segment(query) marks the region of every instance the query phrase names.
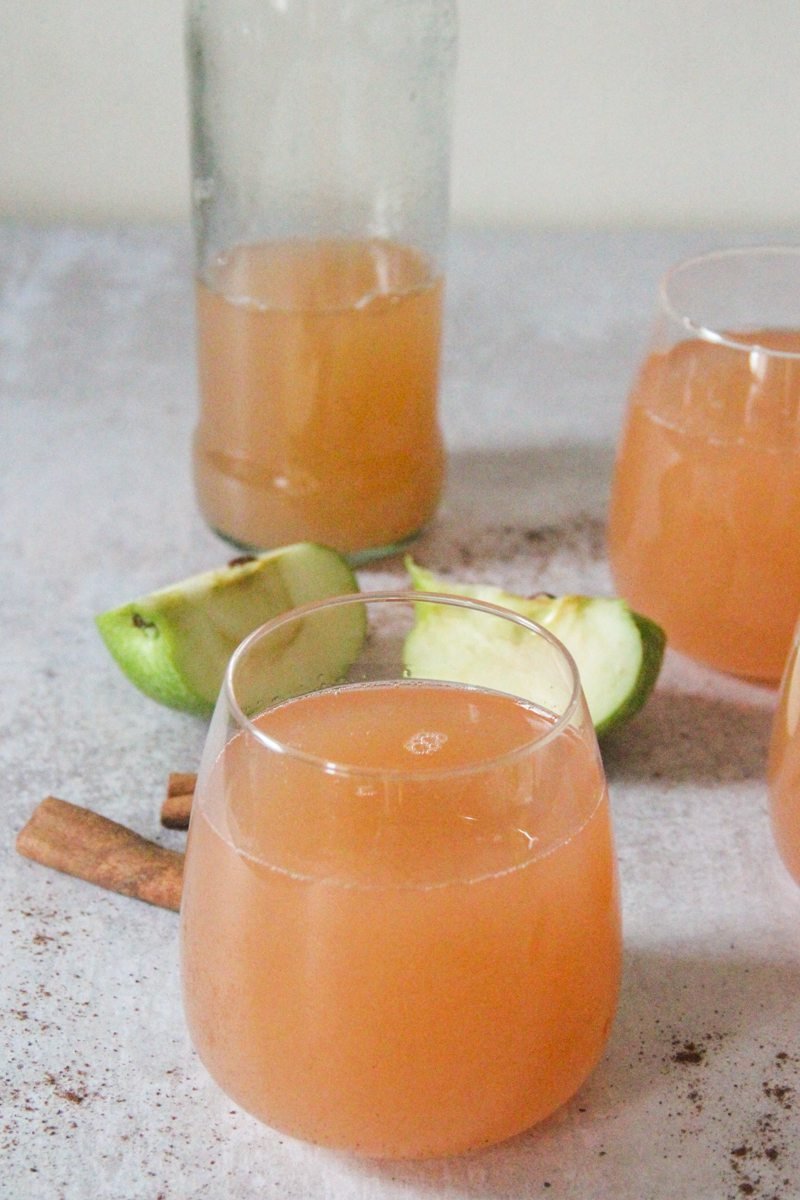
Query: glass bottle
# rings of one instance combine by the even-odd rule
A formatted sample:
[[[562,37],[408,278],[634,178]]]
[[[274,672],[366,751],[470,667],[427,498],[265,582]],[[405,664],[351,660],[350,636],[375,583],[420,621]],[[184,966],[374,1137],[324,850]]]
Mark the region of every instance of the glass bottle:
[[[189,0],[187,32],[192,121],[193,221],[195,236],[200,409],[193,450],[195,484],[201,510],[211,527],[236,546],[260,550],[304,539],[332,545],[355,563],[399,549],[422,529],[436,510],[444,472],[444,452],[437,414],[446,239],[448,223],[451,97],[456,51],[456,0]]]

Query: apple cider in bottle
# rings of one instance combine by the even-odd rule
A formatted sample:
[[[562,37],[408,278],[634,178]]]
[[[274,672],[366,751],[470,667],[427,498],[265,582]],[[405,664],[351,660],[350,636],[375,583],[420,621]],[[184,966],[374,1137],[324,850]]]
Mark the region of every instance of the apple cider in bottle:
[[[450,117],[457,25],[455,0],[281,0],[189,0],[188,26],[200,407],[193,454],[195,486],[201,511],[212,528],[239,547],[262,550],[302,539],[327,544],[355,563],[395,551],[414,537],[437,510],[445,458],[437,417],[444,270],[449,204]]]
[[[444,455],[437,414],[438,374],[443,283],[423,256],[408,248],[382,239],[291,240],[236,247],[210,264],[197,289],[201,408],[194,446],[195,479],[201,507],[210,525],[238,543],[261,546],[311,540],[352,554],[366,547],[403,543],[433,516],[442,486]]]

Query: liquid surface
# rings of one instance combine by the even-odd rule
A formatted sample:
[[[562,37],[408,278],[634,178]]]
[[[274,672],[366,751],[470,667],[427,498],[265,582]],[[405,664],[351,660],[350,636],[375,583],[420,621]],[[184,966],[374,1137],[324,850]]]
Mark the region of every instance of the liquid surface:
[[[429,520],[437,504],[443,477],[443,451],[436,413],[443,286],[420,254],[407,247],[377,239],[370,241],[291,241],[238,246],[216,261],[196,286],[201,406],[194,447],[195,482],[203,514],[214,528],[240,544],[265,548],[300,540],[318,541],[348,553],[394,544],[414,534]]]
[[[767,681],[780,680],[800,604],[800,361],[698,341],[678,343],[669,353],[649,356],[634,387],[616,465],[609,519],[609,550],[616,587],[632,606],[664,626],[672,646],[719,669]],[[766,343],[773,349],[800,353],[800,332],[768,330],[738,337]]]
[[[389,780],[370,772],[337,777],[233,738],[204,780],[190,834],[182,922],[184,989],[189,1030],[206,1067],[234,1100],[272,1126],[309,1140],[378,1156],[419,1157],[457,1152],[506,1138],[539,1120],[572,1095],[601,1055],[615,1008],[620,966],[619,906],[607,798],[596,750],[570,730],[484,771],[431,772],[433,763],[455,769],[523,744],[551,726],[547,718],[506,697],[453,686],[403,684],[345,689],[288,703],[262,721],[271,734],[341,760],[357,753],[366,768],[391,761],[406,772]]]

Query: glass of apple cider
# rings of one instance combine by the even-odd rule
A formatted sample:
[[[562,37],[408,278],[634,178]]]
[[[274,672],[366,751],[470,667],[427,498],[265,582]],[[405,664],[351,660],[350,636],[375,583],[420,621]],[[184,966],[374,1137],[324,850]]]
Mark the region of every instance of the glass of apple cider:
[[[198,779],[187,849],[181,923],[183,993],[188,1025],[197,1052],[213,1078],[236,1103],[271,1127],[301,1139],[369,1156],[419,1158],[459,1153],[508,1138],[541,1120],[574,1094],[602,1055],[617,1003],[621,952],[619,896],[607,791],[597,745],[572,658],[548,632],[517,614],[469,599],[420,593],[341,596],[293,610],[252,634],[232,657],[211,725]],[[439,621],[445,637],[469,627],[471,652],[459,655],[457,639],[429,665],[411,649],[411,630]]]
[[[649,350],[632,389],[615,468],[609,516],[609,553],[617,589],[634,606],[665,627],[671,646],[713,667],[742,676],[778,683],[790,648],[794,623],[800,608],[800,247],[735,248],[691,259],[673,268],[662,282]]]
[[[456,0],[296,0],[189,0],[187,30],[192,122],[193,218],[196,247],[196,297],[200,405],[193,446],[194,481],[201,511],[212,528],[236,546],[260,550],[298,541],[325,543],[357,562],[395,551],[413,538],[435,513],[443,481],[444,451],[437,411],[449,187],[450,113],[457,27]]]
[[[798,625],[792,648],[786,664],[780,688],[778,704],[773,721],[768,764],[768,774],[771,824],[776,845],[783,861],[793,878],[800,884],[800,625]]]

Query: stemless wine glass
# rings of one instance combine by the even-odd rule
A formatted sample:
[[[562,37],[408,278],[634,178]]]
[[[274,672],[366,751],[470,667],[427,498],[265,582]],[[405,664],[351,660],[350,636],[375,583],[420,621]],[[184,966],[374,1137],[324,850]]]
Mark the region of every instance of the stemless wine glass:
[[[780,680],[800,605],[800,247],[752,247],[722,251],[689,260],[670,270],[660,287],[657,318],[648,354],[633,387],[615,469],[609,519],[609,552],[616,585],[629,602],[665,627],[671,645],[694,658],[734,674],[774,682]]]
[[[781,684],[777,709],[773,720],[768,767],[771,824],[776,844],[782,859],[793,878],[800,884],[800,625],[798,625],[792,649],[787,661]]]
[[[423,1157],[461,1152],[506,1138],[540,1120],[574,1094],[603,1051],[617,1003],[621,949],[619,903],[608,800],[597,744],[572,658],[548,632],[516,614],[465,598],[374,592],[338,597],[295,609],[263,626],[240,646],[229,664],[201,764],[186,857],[181,939],[185,1010],[194,1045],[213,1078],[235,1102],[270,1126],[303,1139],[375,1157]],[[434,621],[445,635],[443,656],[427,640]]]

